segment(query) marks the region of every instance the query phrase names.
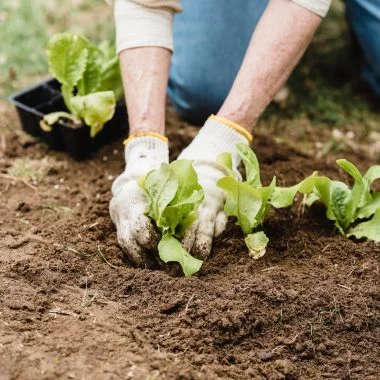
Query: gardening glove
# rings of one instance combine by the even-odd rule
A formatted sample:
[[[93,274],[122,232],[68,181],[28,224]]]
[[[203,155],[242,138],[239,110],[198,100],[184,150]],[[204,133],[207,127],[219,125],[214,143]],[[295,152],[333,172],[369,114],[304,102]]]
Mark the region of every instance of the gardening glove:
[[[240,161],[236,146],[239,142],[248,144],[252,139],[250,133],[238,125],[226,119],[212,115],[206,122],[192,142],[180,155],[177,159],[188,159],[194,161],[193,165],[198,175],[198,180],[204,191],[204,200],[198,209],[199,217],[190,227],[186,233],[182,242],[184,248],[196,256],[202,259],[206,259],[211,251],[213,237],[218,235],[225,230],[227,222],[227,216],[224,211],[225,197],[224,191],[216,185],[219,179],[228,175],[226,169],[220,164],[216,160],[221,153],[228,152],[232,154],[233,168],[236,172]]]
[[[154,255],[150,256],[149,251],[156,249],[159,239],[159,235],[149,218],[144,214],[148,205],[148,201],[143,191],[138,185],[136,180],[146,175],[149,171],[157,169],[163,163],[168,163],[169,159],[169,155],[167,138],[159,134],[153,133],[144,133],[131,136],[125,142],[125,153],[126,167],[124,171],[114,182],[112,186],[112,198],[110,204],[110,214],[117,230],[117,239],[120,246],[128,258],[136,265],[149,265],[154,263]]]

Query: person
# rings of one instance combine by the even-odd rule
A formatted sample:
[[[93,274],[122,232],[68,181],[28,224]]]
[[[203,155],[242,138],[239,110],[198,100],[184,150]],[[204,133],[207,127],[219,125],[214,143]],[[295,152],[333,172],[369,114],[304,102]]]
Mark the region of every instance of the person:
[[[216,186],[216,182],[227,173],[215,160],[221,152],[231,152],[235,170],[239,163],[236,147],[237,142],[251,143],[253,129],[259,117],[284,84],[305,51],[318,27],[328,11],[331,0],[181,0],[124,0],[115,0],[114,10],[117,42],[129,119],[130,134],[125,143],[126,170],[113,182],[110,215],[116,227],[118,243],[133,263],[143,266],[152,261],[151,253],[157,245],[159,236],[151,222],[144,214],[148,202],[135,180],[169,160],[168,140],[165,136],[165,109],[167,92],[178,113],[190,123],[203,126],[190,144],[177,158],[192,160],[205,196],[199,210],[199,217],[186,233],[182,243],[187,250],[197,257],[204,259],[210,254],[213,238],[225,230],[227,219],[224,209],[224,192]],[[380,20],[378,0],[347,0],[348,16],[360,42],[364,41],[364,75],[380,93],[380,57],[372,52],[377,33],[368,34],[363,22],[373,16]],[[359,11],[363,18],[356,18]],[[378,65],[374,71],[373,62]]]

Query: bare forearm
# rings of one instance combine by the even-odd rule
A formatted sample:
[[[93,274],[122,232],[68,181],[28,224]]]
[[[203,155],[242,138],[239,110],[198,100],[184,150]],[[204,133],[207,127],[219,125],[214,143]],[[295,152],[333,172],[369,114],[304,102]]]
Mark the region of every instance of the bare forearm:
[[[253,35],[242,65],[229,94],[220,110],[218,115],[233,121],[251,131],[259,117],[278,91],[284,84],[306,49],[321,21],[321,17],[287,0],[271,0],[260,21]]]
[[[125,50],[120,53],[120,61],[124,88],[128,112],[130,128],[130,134],[142,132],[153,132],[165,134],[165,111],[166,95],[169,71],[171,52],[167,49],[159,47],[139,47]]]

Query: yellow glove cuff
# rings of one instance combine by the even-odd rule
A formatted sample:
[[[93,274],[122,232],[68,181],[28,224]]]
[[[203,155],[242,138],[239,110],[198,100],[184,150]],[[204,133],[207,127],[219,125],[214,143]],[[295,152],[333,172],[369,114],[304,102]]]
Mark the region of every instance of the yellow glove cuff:
[[[168,142],[168,138],[165,136],[155,132],[140,132],[129,136],[126,140],[124,140],[123,144],[126,145],[132,140],[138,137],[147,136],[154,137],[160,139],[161,141]]]
[[[218,116],[214,115],[211,115],[208,119],[215,120],[224,124],[233,129],[245,137],[250,143],[253,141],[253,137],[246,129],[235,123],[223,117]]]

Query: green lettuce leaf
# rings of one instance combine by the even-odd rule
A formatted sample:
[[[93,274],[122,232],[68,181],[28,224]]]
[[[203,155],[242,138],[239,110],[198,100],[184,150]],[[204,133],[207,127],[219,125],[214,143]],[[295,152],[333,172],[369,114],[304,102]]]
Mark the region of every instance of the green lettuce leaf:
[[[98,91],[114,90],[115,95],[116,99],[121,99],[123,95],[123,89],[121,77],[120,66],[119,61],[116,50],[115,45],[110,42],[106,40],[101,43],[98,47],[102,54],[102,63],[100,81]]]
[[[247,183],[240,182],[233,178],[229,177],[224,177],[217,182],[217,186],[224,190],[227,194],[225,206],[225,211],[228,216],[233,216],[237,218],[237,225],[239,225],[245,235],[249,234],[252,230],[259,222],[256,218],[261,208],[263,202],[259,192]]]
[[[115,110],[115,97],[113,91],[106,91],[102,92],[98,92],[82,96],[76,96],[71,99],[71,105],[74,113],[84,120],[86,124],[90,127],[90,136],[95,137],[102,129],[105,123],[113,117]]]
[[[239,143],[237,146],[237,150],[242,160],[245,167],[246,173],[246,182],[250,185],[256,188],[261,187],[260,169],[258,160],[254,151],[250,149],[249,145],[243,143]]]
[[[380,242],[380,209],[378,209],[370,220],[366,222],[363,222],[352,228],[351,228],[347,234],[347,236],[354,236],[359,239],[362,238],[366,238],[372,240],[376,242]]]
[[[62,92],[64,97],[65,102],[70,111],[71,111],[70,99],[72,95],[74,87],[82,77],[87,65],[88,51],[88,41],[84,38],[80,36],[67,33],[61,33],[53,36],[49,41],[47,48],[47,57],[50,71],[54,76],[64,87]]]
[[[224,167],[229,176],[233,178],[238,179],[238,173],[233,169],[233,165],[232,156],[230,153],[226,152],[224,152],[217,157],[216,161]]]
[[[272,196],[271,203],[275,208],[282,208],[291,206],[294,202],[294,198],[297,192],[304,194],[309,194],[313,191],[315,183],[315,179],[318,173],[314,172],[313,174],[294,186],[288,187],[277,187],[275,188]]]
[[[256,260],[260,258],[265,255],[266,251],[266,248],[269,241],[268,237],[266,236],[264,232],[260,231],[255,233],[247,235],[245,239],[245,242],[249,250],[249,256]]]
[[[342,158],[336,162],[340,167],[354,179],[354,184],[351,190],[345,182],[331,180],[326,177],[315,177],[315,189],[306,202],[310,206],[315,200],[320,200],[327,208],[326,215],[329,220],[335,221],[335,225],[342,234],[346,234],[348,230],[358,232],[357,227],[362,232],[360,225],[366,227],[368,222],[361,223],[354,228],[350,230],[350,226],[358,219],[365,219],[371,217],[380,207],[380,197],[379,193],[371,193],[371,184],[376,180],[380,178],[380,165],[373,166],[367,170],[366,174],[362,176],[359,170],[350,162]]]
[[[86,38],[67,32],[52,36],[47,47],[47,57],[50,71],[61,84],[61,90],[65,104],[74,117],[81,118],[90,128],[90,134],[93,138],[103,127],[105,123],[113,117],[114,113],[116,100],[122,97],[122,84],[118,59],[114,45],[106,41],[98,46],[91,44]],[[46,122],[43,126],[47,132],[49,128]]]
[[[168,164],[162,163],[159,169],[150,172],[146,177],[144,185],[145,190],[148,196],[149,203],[148,216],[152,218],[156,223],[158,227],[167,227],[165,224],[165,220],[162,219],[162,215],[165,209],[174,198],[178,188],[178,180],[173,171]]]
[[[78,95],[87,95],[94,92],[99,91],[99,87],[101,82],[102,66],[101,51],[95,46],[89,43],[87,49],[88,50],[87,63],[85,69],[81,78],[77,84],[78,91]],[[107,91],[112,90],[112,88],[108,88]]]
[[[370,167],[367,171],[363,177],[363,179],[366,183],[368,187],[370,187],[374,181],[380,179],[380,165],[373,165],[375,166]]]
[[[191,256],[181,245],[177,238],[181,239],[189,227],[198,217],[197,209],[203,200],[204,195],[203,190],[198,181],[198,177],[192,165],[192,161],[186,160],[178,160],[168,164],[161,164],[160,168],[149,173],[145,178],[139,179],[139,186],[143,188],[147,196],[149,203],[147,213],[148,216],[153,219],[163,236],[158,246],[160,257],[165,262],[179,262],[186,276],[196,273],[202,265],[202,261]]]
[[[271,184],[269,186],[258,188],[257,190],[262,200],[262,204],[260,209],[256,217],[256,221],[260,224],[263,222],[270,210],[272,206],[270,202],[271,202],[273,196],[276,188],[276,177],[273,177]]]
[[[195,258],[192,256],[182,247],[180,242],[174,237],[170,233],[164,234],[158,245],[158,249],[160,258],[166,263],[171,262],[178,262],[181,266],[185,276],[191,276],[199,271],[203,263],[203,261]]]
[[[371,200],[357,211],[356,218],[363,219],[365,219],[371,217],[379,208],[380,210],[380,192],[372,193]]]
[[[53,74],[60,83],[70,86],[75,86],[80,79],[81,79],[86,67],[88,54],[88,41],[83,37],[66,32],[54,35],[49,41],[47,48],[47,55],[50,72]]]
[[[182,238],[182,236],[186,230],[196,219],[198,214],[195,211],[203,200],[203,190],[198,182],[198,177],[192,165],[192,161],[188,160],[177,160],[169,164],[170,167],[178,181],[178,187],[174,197],[163,212],[160,224],[168,228],[171,233],[177,237]]]
[[[351,175],[354,180],[354,184],[352,188],[351,193],[346,206],[345,214],[345,224],[347,228],[351,222],[355,219],[356,212],[358,207],[362,206],[371,200],[370,191],[369,187],[366,187],[362,176],[358,169],[350,162],[344,159],[339,159],[341,160],[337,160],[337,164],[350,175]]]

